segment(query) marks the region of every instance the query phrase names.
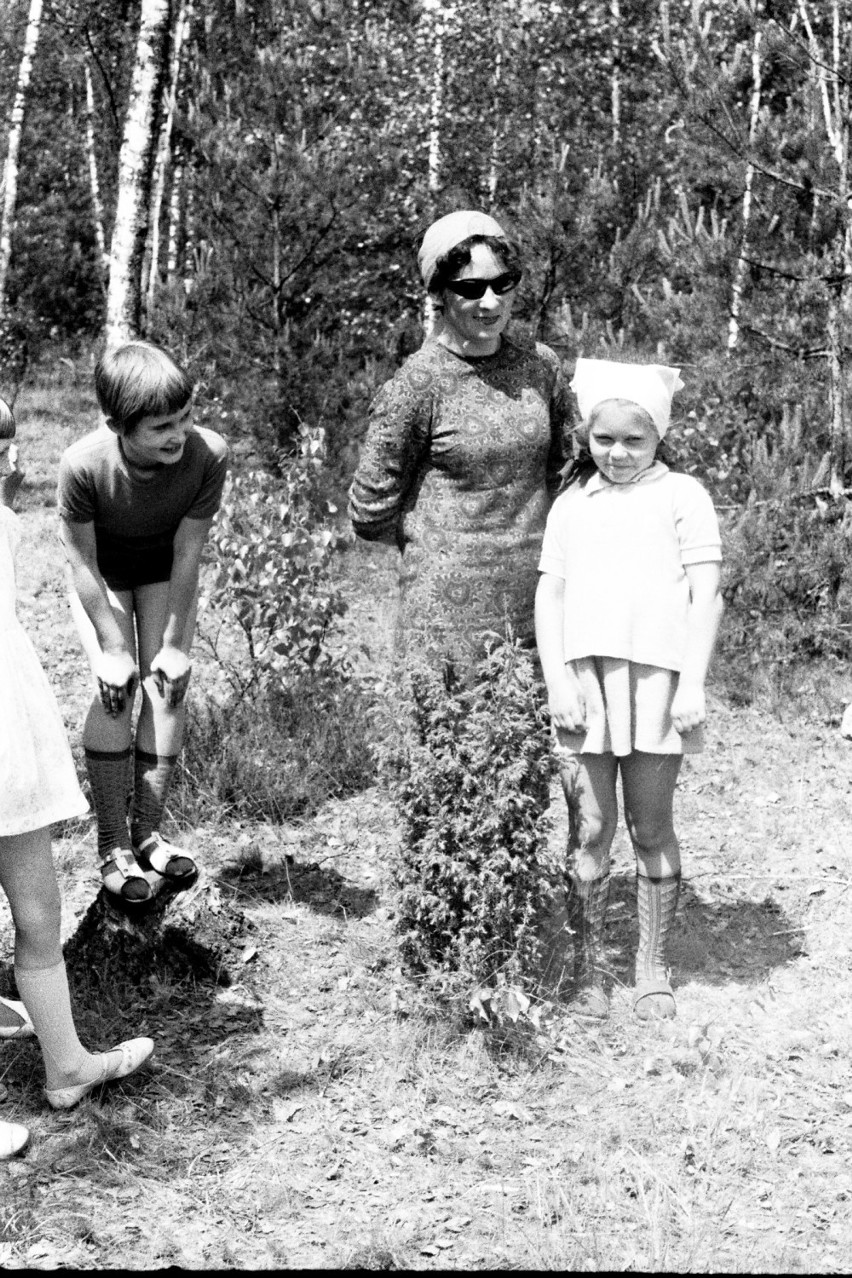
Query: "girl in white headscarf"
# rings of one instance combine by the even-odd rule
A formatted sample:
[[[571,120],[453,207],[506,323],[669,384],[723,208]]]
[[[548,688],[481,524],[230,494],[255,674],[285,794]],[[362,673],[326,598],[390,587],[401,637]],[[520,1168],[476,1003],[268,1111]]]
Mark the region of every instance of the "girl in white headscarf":
[[[571,451],[567,390],[558,357],[546,345],[517,341],[507,332],[522,271],[519,250],[492,216],[473,210],[460,210],[439,219],[425,232],[417,258],[422,278],[439,316],[428,340],[379,392],[371,406],[369,426],[350,493],[349,512],[358,537],[395,543],[400,551],[400,603],[397,632],[399,656],[432,654],[470,665],[490,638],[511,634],[532,646],[537,557],[546,518],[561,470]]]
[[[626,822],[636,856],[640,941],[635,966],[634,1010],[641,1020],[676,1015],[666,959],[666,939],[676,913],[681,871],[680,853],[673,825],[673,794],[683,754],[703,749],[704,684],[721,616],[719,527],[711,499],[695,478],[671,472],[656,454],[669,426],[672,396],[682,385],[677,368],[579,359],[572,385],[579,403],[581,458],[567,469],[565,487],[549,515],[542,550],[536,604],[536,630],[569,812],[569,862],[565,886],[570,920],[575,937],[575,998],[577,1011],[601,1018],[609,1013],[601,968],[603,931],[609,888],[609,854],[618,819],[616,780],[621,775]]]

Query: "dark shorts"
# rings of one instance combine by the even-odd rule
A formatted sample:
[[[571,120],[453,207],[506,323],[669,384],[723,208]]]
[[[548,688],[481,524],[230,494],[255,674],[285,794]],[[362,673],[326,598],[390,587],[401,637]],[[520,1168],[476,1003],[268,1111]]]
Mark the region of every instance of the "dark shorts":
[[[164,546],[150,547],[132,554],[124,553],[119,557],[98,553],[98,567],[107,586],[114,591],[128,592],[145,585],[170,581],[173,561],[173,545]]]

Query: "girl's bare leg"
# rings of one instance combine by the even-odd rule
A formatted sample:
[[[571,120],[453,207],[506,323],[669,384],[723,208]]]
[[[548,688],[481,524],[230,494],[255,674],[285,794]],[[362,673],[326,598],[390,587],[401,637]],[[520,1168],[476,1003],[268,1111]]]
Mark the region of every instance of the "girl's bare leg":
[[[74,1023],[60,936],[61,902],[52,855],[49,827],[20,835],[0,837],[0,884],[7,895],[15,927],[15,975],[20,994],[34,1025],[44,1061],[48,1090],[98,1083],[111,1075],[124,1064],[121,1052],[90,1054],[80,1042]]]

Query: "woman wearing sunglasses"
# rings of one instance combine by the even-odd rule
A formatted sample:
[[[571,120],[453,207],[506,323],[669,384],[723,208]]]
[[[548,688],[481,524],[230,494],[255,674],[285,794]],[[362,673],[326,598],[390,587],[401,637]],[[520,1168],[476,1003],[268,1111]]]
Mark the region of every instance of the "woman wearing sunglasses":
[[[439,219],[425,233],[417,256],[421,275],[437,312],[437,323],[424,344],[381,389],[371,406],[368,432],[350,492],[350,513],[356,533],[365,539],[395,542],[401,553],[398,639],[405,655],[431,653],[467,664],[479,657],[487,640],[511,634],[530,646],[534,643],[534,608],[538,555],[551,497],[571,450],[566,390],[559,360],[547,346],[513,340],[506,332],[522,273],[519,250],[493,218],[477,211],[457,211]]]

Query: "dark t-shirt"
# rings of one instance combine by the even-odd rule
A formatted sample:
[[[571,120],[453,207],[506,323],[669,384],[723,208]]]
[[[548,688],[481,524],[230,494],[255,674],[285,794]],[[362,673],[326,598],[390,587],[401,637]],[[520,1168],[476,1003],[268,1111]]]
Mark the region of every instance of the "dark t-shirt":
[[[104,426],[75,442],[64,453],[60,463],[57,494],[59,515],[70,522],[94,522],[98,567],[107,584],[114,589],[124,589],[170,578],[174,536],[183,518],[209,519],[218,511],[227,471],[228,449],[225,440],[214,431],[197,426],[188,435],[180,461],[143,474],[127,466],[117,435]]]

